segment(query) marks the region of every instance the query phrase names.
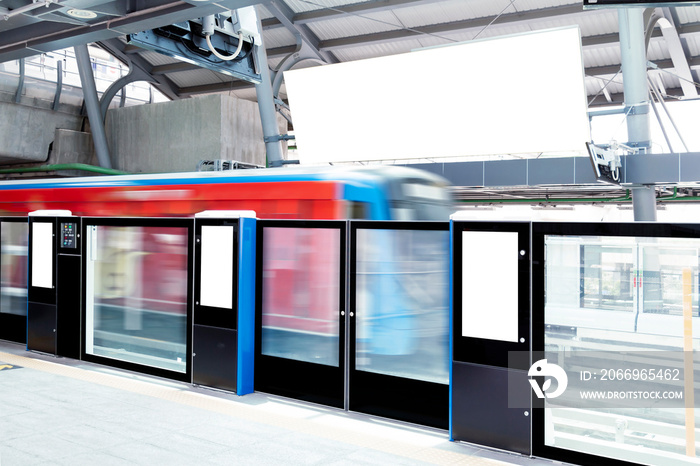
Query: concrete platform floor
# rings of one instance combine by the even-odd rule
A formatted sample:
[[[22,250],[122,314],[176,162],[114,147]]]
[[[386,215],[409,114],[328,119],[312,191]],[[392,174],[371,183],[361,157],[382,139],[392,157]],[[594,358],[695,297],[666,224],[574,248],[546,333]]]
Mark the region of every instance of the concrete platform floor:
[[[555,463],[510,454],[473,445],[449,441],[446,431],[424,428],[258,393],[239,397],[235,395],[77,361],[24,351],[24,346],[0,341],[0,466],[56,465],[169,465],[410,465],[433,464],[500,465],[550,465]]]

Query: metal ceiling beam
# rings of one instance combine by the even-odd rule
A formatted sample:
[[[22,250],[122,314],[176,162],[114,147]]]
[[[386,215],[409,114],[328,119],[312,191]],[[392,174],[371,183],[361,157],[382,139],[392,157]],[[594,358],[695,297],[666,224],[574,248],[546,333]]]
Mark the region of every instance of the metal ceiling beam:
[[[686,97],[698,97],[698,92],[696,87],[693,83],[693,78],[687,58],[676,27],[672,22],[672,16],[662,17],[658,18],[656,23],[660,28],[663,36],[666,42],[676,75],[679,77],[681,86]]]
[[[610,65],[595,67],[585,67],[585,74],[589,76],[596,76],[613,75],[620,70],[621,64],[614,64]],[[666,70],[669,69],[674,69],[674,62],[670,59],[665,59],[663,60],[659,60],[651,61],[660,69]],[[691,67],[700,67],[700,56],[694,56],[687,60],[688,65]]]
[[[414,7],[426,4],[435,3],[444,0],[371,0],[371,1],[329,8],[324,8],[307,12],[299,13],[293,15],[292,19],[295,24],[307,24],[319,21],[333,19],[347,15],[357,15],[366,14],[390,10],[395,10],[406,7]],[[284,26],[278,18],[270,18],[263,21],[263,28],[267,29]]]
[[[137,69],[142,73],[151,77],[158,90],[172,100],[176,100],[180,99],[180,91],[176,85],[169,79],[165,76],[161,74],[157,75],[152,72],[153,67],[147,61],[137,54],[125,54],[124,50],[128,45],[117,39],[108,39],[97,43],[99,46],[121,61]]]
[[[325,51],[321,51],[318,46],[319,44],[319,39],[308,27],[294,21],[295,14],[286,3],[276,0],[265,2],[264,6],[297,38],[297,45],[293,53],[296,53],[303,48],[308,54],[315,55],[316,58],[327,63],[338,63],[339,61],[331,52]]]
[[[605,46],[612,46],[617,45],[619,41],[619,37],[618,33],[606,34],[582,37],[582,47]],[[294,45],[291,45],[268,49],[268,57],[274,57],[285,56],[294,51]],[[458,32],[465,29],[461,27],[464,22],[458,22],[454,23],[445,23],[425,27],[443,27],[447,30],[441,32]],[[690,23],[678,28],[680,34],[684,35],[696,33],[700,32],[700,23]],[[663,38],[661,30],[655,29],[650,36],[653,38]],[[322,48],[327,42],[322,41],[320,45]],[[399,33],[403,31],[393,31],[393,33]],[[467,29],[475,27],[470,25]],[[358,46],[365,44],[357,43]],[[357,37],[366,37],[364,36],[354,36]],[[391,40],[400,40],[395,38]]]
[[[194,64],[186,62],[181,62],[179,61],[174,63],[162,65],[153,66],[151,69],[151,74],[154,75],[163,75],[163,74],[200,69],[200,67]]]
[[[589,108],[613,105],[624,105],[624,97],[623,93],[610,93],[610,101],[607,100],[606,96],[602,93],[594,98],[589,104]],[[679,87],[672,87],[668,88],[665,88],[666,100],[671,101],[679,99],[683,96],[683,90]],[[587,98],[590,99],[594,96],[588,94]]]
[[[601,185],[597,180],[588,157],[553,157],[553,158],[506,160],[410,164],[411,167],[420,168],[445,177],[455,186],[486,187],[497,188],[517,186],[523,187]],[[687,153],[639,154],[621,157],[621,183],[626,186],[654,184],[672,185],[697,182],[700,178],[700,152],[688,152]]]
[[[319,50],[334,50],[402,40],[418,37],[425,34],[432,35],[464,31],[471,29],[486,27],[495,21],[496,25],[526,21],[531,21],[582,13],[582,4],[561,6],[506,14],[499,16],[493,16],[422,26],[409,29],[400,29],[376,33],[325,40],[319,43]]]

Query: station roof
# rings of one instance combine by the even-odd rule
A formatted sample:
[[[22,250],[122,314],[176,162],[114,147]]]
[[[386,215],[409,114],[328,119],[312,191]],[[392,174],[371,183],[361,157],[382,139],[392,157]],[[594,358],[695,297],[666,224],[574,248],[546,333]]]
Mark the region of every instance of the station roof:
[[[253,0],[226,0],[217,2],[188,0],[38,0],[0,0],[0,35],[0,63],[82,43],[97,42],[114,55],[149,75],[164,94],[174,99],[203,94],[226,92],[247,99],[255,99],[255,90],[250,83],[127,44],[126,34],[159,27],[221,11],[257,4],[263,27],[263,38],[270,66],[274,70],[289,54],[301,53],[328,63],[335,63],[396,54],[426,47],[577,24],[581,30],[587,95],[590,107],[623,102],[617,12],[614,8],[584,9],[582,0],[281,0],[261,2]],[[657,67],[649,72],[667,98],[695,97],[700,65],[700,6],[649,9],[662,19],[651,33],[648,48],[648,59]],[[82,18],[68,13],[72,8],[96,13],[95,18]],[[557,95],[543,95],[541,99],[553,99]],[[518,71],[513,69],[513,79],[517,79]]]

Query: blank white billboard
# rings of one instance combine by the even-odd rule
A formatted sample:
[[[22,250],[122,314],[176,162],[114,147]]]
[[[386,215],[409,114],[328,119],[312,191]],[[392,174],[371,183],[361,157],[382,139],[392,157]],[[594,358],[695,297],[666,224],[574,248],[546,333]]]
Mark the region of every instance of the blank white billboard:
[[[518,342],[518,232],[499,232],[465,231],[462,235],[462,336],[467,337],[513,342]]]
[[[200,290],[200,305],[228,309],[233,309],[233,290],[234,252],[233,248],[234,240],[234,231],[233,226],[202,226],[201,239],[201,267]]]
[[[458,44],[384,57],[289,71],[284,74],[301,164],[341,161],[430,158],[509,154],[554,153],[561,155],[585,155],[585,141],[590,141],[579,27],[570,27]]]
[[[53,254],[53,243],[54,239],[53,234],[53,224],[44,222],[34,222],[32,225],[33,238],[32,243],[32,273],[31,286],[36,287],[49,288],[53,288]]]

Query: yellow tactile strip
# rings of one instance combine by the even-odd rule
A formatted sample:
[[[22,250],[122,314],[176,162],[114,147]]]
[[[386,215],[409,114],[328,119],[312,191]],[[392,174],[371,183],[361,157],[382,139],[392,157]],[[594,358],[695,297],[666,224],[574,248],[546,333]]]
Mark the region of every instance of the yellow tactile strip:
[[[385,438],[335,426],[270,412],[233,401],[186,390],[99,372],[92,371],[10,353],[0,352],[0,361],[11,364],[126,391],[232,416],[237,418],[275,426],[328,439],[347,443],[362,447],[432,464],[453,465],[502,465],[507,464],[499,461]]]

